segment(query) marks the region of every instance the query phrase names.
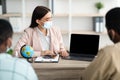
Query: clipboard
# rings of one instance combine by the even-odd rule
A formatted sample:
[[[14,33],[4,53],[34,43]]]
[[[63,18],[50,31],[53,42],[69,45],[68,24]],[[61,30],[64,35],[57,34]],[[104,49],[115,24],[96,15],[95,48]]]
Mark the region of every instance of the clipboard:
[[[58,53],[55,57],[43,56],[38,57],[33,61],[36,63],[58,63],[59,61],[59,57],[60,57]]]

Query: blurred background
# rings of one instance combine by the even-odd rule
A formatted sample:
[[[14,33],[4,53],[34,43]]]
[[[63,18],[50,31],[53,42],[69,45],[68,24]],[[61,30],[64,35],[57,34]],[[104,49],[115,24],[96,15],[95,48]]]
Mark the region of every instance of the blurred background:
[[[27,29],[25,28],[29,27],[31,20],[31,16],[34,8],[39,5],[40,6],[46,6],[50,8],[53,14],[53,20],[54,26],[59,27],[61,30],[66,49],[70,50],[69,49],[70,39],[70,35],[71,33],[84,34],[95,34],[100,35],[100,38],[99,49],[104,47],[104,46],[112,44],[107,35],[107,32],[105,28],[105,17],[104,17],[107,11],[111,9],[111,8],[118,7],[120,6],[120,0],[0,0],[0,18],[2,18],[6,19],[10,21],[13,27],[14,32],[13,41],[13,49],[20,36],[22,36],[24,29]],[[86,43],[85,45],[87,45]]]

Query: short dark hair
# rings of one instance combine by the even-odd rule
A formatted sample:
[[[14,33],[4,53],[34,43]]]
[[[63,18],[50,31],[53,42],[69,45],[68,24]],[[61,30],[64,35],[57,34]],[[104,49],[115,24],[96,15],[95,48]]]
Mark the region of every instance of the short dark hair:
[[[13,33],[13,30],[11,25],[7,20],[1,19],[0,20],[0,45],[9,38],[12,37]]]
[[[37,25],[36,21],[38,18],[39,20],[43,18],[50,10],[50,9],[44,6],[37,6],[34,10],[32,14],[32,17],[30,27],[33,28],[38,26],[38,23]]]
[[[114,29],[119,35],[120,33],[120,7],[117,7],[113,8],[107,12],[105,17],[106,23],[106,27],[109,31],[109,29]]]

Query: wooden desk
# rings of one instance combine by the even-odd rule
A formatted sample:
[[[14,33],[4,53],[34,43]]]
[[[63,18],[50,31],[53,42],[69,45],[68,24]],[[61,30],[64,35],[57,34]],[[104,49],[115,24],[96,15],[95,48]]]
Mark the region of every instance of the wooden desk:
[[[91,62],[83,61],[70,60],[66,60],[60,59],[58,63],[32,63],[32,65],[34,68],[40,80],[80,80],[80,76],[82,72],[90,63]]]

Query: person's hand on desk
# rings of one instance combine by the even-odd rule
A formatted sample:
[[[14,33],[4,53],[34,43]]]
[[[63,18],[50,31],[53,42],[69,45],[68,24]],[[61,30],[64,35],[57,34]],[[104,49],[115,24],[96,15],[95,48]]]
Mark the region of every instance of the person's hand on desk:
[[[59,53],[64,59],[64,57],[68,57],[69,55],[70,54],[66,51],[60,51]]]
[[[42,51],[41,55],[43,56],[48,55],[52,56],[56,56],[56,55],[53,51],[47,50],[43,51]]]

